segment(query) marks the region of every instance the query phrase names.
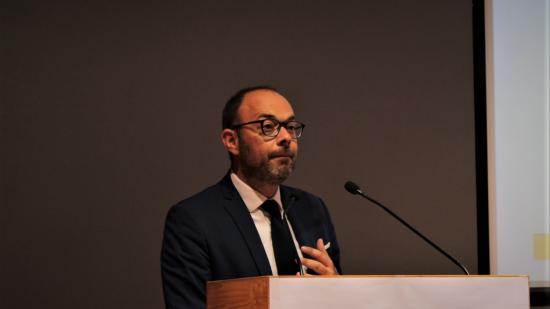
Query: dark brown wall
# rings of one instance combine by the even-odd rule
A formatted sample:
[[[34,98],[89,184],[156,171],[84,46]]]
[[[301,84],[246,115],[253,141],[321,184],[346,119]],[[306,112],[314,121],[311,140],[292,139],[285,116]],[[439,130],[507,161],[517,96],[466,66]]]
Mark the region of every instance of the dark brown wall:
[[[381,274],[460,273],[457,268],[380,210],[343,190],[343,182],[353,179],[465,263],[473,273],[477,270],[475,211],[475,171],[471,1],[397,0],[392,1],[279,1],[270,3],[251,1],[139,1],[126,4],[74,1],[58,4],[42,1],[3,4],[1,144],[1,180],[2,308],[157,308],[162,306],[159,255],[164,216],[170,205],[219,180],[228,168],[227,156],[219,140],[221,110],[226,99],[239,87],[266,82],[284,90],[307,127],[301,144],[298,168],[288,183],[322,196],[330,207],[341,242],[344,270],[349,274]]]

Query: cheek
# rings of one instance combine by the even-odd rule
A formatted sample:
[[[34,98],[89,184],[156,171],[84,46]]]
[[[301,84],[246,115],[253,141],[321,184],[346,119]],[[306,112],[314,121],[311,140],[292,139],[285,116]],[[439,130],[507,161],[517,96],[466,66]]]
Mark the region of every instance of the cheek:
[[[257,152],[256,153],[256,157],[260,160],[265,160],[269,159],[269,158],[271,151],[272,153],[271,148],[267,147],[264,145],[258,145],[253,151]]]
[[[243,152],[243,156],[246,157],[246,161],[253,165],[257,165],[262,162],[267,160],[269,156],[268,148],[265,144],[255,143],[249,143],[251,144],[241,145],[241,152]]]

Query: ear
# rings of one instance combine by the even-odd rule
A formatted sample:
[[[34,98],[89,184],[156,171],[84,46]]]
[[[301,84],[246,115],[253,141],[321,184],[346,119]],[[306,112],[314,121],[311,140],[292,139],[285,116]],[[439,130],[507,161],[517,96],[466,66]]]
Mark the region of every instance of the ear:
[[[229,152],[235,156],[239,156],[239,143],[237,131],[229,129],[224,129],[221,134],[222,143],[223,143],[228,152]]]

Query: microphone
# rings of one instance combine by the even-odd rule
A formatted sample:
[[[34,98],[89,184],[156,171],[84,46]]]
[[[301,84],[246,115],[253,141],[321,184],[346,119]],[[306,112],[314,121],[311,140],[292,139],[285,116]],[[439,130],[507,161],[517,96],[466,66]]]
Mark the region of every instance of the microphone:
[[[290,200],[287,206],[283,208],[283,219],[285,223],[286,223],[288,228],[289,238],[292,243],[292,247],[296,249],[294,250],[295,256],[295,261],[298,265],[299,267],[300,275],[303,276],[305,275],[301,261],[293,240],[292,235],[290,231],[290,225],[287,216],[287,212],[294,204],[297,199],[298,201],[298,193],[294,192],[292,193],[291,193],[289,198]]]
[[[362,193],[359,186],[353,182],[351,181],[347,181],[345,184],[345,188],[349,193],[353,194],[357,194]]]
[[[433,242],[413,227],[403,219],[396,214],[388,208],[379,202],[365,194],[358,185],[351,181],[347,181],[344,186],[347,191],[352,194],[356,195],[360,195],[384,210],[408,228],[417,235],[446,257],[461,269],[466,275],[470,275],[470,274],[464,265]]]

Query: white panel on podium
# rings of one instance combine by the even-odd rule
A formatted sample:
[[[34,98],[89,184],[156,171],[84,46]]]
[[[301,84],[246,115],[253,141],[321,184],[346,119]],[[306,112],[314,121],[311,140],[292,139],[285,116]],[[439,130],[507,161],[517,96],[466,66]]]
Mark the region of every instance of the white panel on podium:
[[[348,277],[337,279],[333,278],[313,277],[300,279],[292,278],[272,277],[269,286],[269,309],[281,309],[296,308],[305,309],[344,308],[348,309],[363,308],[412,308],[425,309],[429,308],[464,309],[482,308],[507,309],[529,309],[529,290],[527,277],[485,276],[375,276]]]

